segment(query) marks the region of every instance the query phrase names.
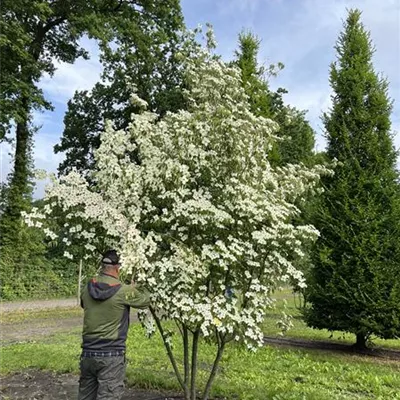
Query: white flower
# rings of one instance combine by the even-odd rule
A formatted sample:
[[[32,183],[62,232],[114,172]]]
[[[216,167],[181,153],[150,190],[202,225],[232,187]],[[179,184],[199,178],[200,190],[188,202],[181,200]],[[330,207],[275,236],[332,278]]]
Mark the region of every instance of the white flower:
[[[90,244],[91,243],[86,243],[84,247],[90,252],[92,252],[96,251],[96,247]]]
[[[73,255],[67,251],[65,251],[63,255],[65,257],[72,260],[73,259]]]

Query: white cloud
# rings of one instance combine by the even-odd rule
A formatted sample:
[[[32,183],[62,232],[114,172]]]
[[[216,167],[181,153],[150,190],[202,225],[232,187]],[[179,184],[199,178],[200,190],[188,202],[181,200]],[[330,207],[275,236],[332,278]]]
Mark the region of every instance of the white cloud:
[[[301,110],[308,110],[306,118],[307,117],[314,129],[317,133],[316,137],[315,148],[319,152],[324,149],[326,145],[326,141],[322,134],[323,130],[323,124],[321,120],[322,113],[321,109],[327,111],[331,105],[331,99],[329,90],[316,84],[310,84],[304,87],[294,86],[285,97],[285,101],[290,104]]]
[[[218,12],[223,15],[227,15],[240,13],[244,13],[248,16],[257,10],[263,1],[264,0],[218,0],[216,4],[218,9]]]
[[[64,104],[72,97],[76,90],[87,90],[92,88],[99,80],[102,69],[99,59],[99,50],[96,41],[85,38],[81,41],[82,46],[90,53],[90,60],[79,59],[73,64],[59,62],[55,62],[56,70],[53,76],[45,76],[40,82],[40,86],[53,101],[59,102]]]
[[[10,173],[12,166],[12,158],[10,154],[11,153],[13,152],[12,146],[8,143],[4,142],[1,142],[0,145],[0,182],[6,182],[8,174]]]
[[[35,140],[34,153],[34,157],[35,169],[40,169],[49,172],[57,173],[57,169],[60,163],[64,160],[64,155],[59,153],[55,154],[53,150],[55,144],[59,143],[59,139],[56,135],[50,134],[41,133],[36,136]],[[36,182],[36,186],[34,194],[34,198],[39,198],[43,197],[46,182],[40,181]]]
[[[52,134],[39,133],[35,138],[34,154],[35,166],[36,169],[43,169],[50,172],[56,172],[58,166],[60,162],[64,160],[64,155],[59,153],[55,154],[53,150],[54,146],[59,142],[59,138]]]
[[[319,150],[324,142],[320,117],[330,107],[329,64],[335,59],[336,55],[333,48],[340,32],[349,8],[358,8],[363,11],[362,20],[367,30],[371,31],[371,38],[376,48],[374,59],[375,70],[387,76],[390,83],[389,94],[395,100],[393,114],[394,129],[396,126],[395,122],[400,116],[400,12],[400,3],[396,0],[331,0],[327,1],[313,0],[306,0],[297,3],[298,7],[292,7],[292,3],[286,2],[286,20],[281,29],[274,35],[265,38],[262,45],[262,57],[284,62],[286,67],[277,79],[271,81],[272,87],[282,86],[288,89],[289,93],[286,97],[287,101],[299,108],[309,110],[308,117],[317,133],[317,142]],[[264,4],[269,3],[275,0],[264,0]],[[395,142],[400,144],[400,138],[396,137]],[[285,2],[279,2],[282,7]]]
[[[59,125],[60,121],[56,120],[54,116],[54,112],[50,111],[42,111],[44,112],[38,111],[34,111],[32,114],[32,119],[34,126],[38,127],[39,129],[44,125],[55,125],[53,124]]]
[[[33,150],[34,168],[56,173],[59,163],[65,158],[61,153],[55,154],[53,150],[54,145],[59,141],[58,136],[53,134],[40,133],[35,136],[34,140],[35,144]],[[11,144],[2,142],[0,145],[0,174],[1,182],[5,182],[9,173],[10,173],[12,169],[14,148]],[[43,196],[45,183],[38,181],[34,193],[34,198],[39,198]]]

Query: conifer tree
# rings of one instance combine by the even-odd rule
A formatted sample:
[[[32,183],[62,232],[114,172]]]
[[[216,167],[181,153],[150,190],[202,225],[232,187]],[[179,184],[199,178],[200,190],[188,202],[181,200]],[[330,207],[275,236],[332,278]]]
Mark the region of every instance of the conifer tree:
[[[349,332],[357,335],[356,347],[365,348],[368,339],[372,334],[382,338],[393,338],[400,334],[400,282],[398,278],[400,271],[399,257],[400,251],[399,221],[400,215],[400,200],[396,163],[397,153],[394,148],[390,122],[391,102],[388,97],[388,82],[375,72],[372,62],[374,50],[369,34],[361,22],[361,11],[350,10],[336,45],[337,61],[331,65],[330,82],[333,90],[331,111],[323,117],[328,143],[327,156],[338,161],[334,176],[324,179],[325,191],[314,223],[321,233],[316,245],[306,298],[309,305],[304,314],[308,325],[315,328]]]
[[[261,41],[258,37],[250,32],[242,32],[239,36],[239,47],[235,54],[235,64],[240,68],[241,72],[242,83],[249,100],[252,111],[255,115],[273,119],[279,124],[280,128],[278,134],[283,140],[276,144],[269,155],[270,161],[276,165],[283,165],[289,163],[297,163],[302,162],[307,164],[312,163],[313,157],[314,137],[314,133],[309,123],[305,118],[305,112],[289,106],[284,102],[283,95],[288,91],[280,87],[276,92],[270,89],[267,78],[276,76],[278,72],[284,68],[282,62],[268,67],[259,64],[258,59]]]

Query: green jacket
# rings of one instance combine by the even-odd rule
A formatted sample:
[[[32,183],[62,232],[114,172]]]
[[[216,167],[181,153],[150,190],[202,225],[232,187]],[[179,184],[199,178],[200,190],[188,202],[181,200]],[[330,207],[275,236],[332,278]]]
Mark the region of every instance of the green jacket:
[[[90,280],[82,292],[81,299],[81,305],[84,310],[83,335],[83,341],[82,348],[86,351],[93,351],[104,352],[125,350],[125,345],[129,324],[129,315],[130,307],[141,308],[146,308],[149,304],[149,293],[147,290],[123,284],[117,278],[102,272],[100,275]]]

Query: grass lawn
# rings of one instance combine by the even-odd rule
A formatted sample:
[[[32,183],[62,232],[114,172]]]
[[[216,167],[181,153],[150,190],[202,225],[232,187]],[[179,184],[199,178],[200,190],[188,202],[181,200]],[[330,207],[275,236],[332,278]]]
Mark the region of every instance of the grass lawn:
[[[398,363],[385,361],[372,358],[318,351],[305,351],[266,347],[253,354],[237,346],[229,346],[222,361],[220,373],[216,380],[212,395],[228,399],[256,400],[311,399],[319,400],[342,399],[400,399],[400,367]],[[76,332],[55,335],[34,341],[14,344],[1,348],[1,358],[0,373],[4,374],[29,368],[36,368],[60,372],[69,372],[78,373],[80,346],[80,334]],[[160,338],[157,334],[151,339],[145,338],[140,325],[133,325],[130,329],[127,346],[128,367],[127,372],[128,384],[144,388],[179,389]],[[200,372],[200,384],[204,382],[214,356],[214,349],[205,343],[201,343],[199,366]],[[178,337],[174,337],[175,348],[179,356]],[[57,311],[58,317],[62,318],[62,311]],[[299,327],[294,329],[308,329]]]
[[[284,335],[287,337],[314,340],[329,340],[334,342],[354,344],[355,342],[355,335],[341,332],[339,331],[330,332],[327,330],[318,330],[307,327],[301,318],[301,313],[298,307],[299,305],[299,300],[297,296],[295,298],[290,289],[284,289],[276,293],[275,292],[276,304],[274,310],[270,310],[264,324],[264,331],[267,336],[280,336],[280,331],[276,326],[276,322],[280,317],[283,310],[294,318],[292,319],[293,327]],[[400,340],[385,340],[373,337],[370,346],[374,346],[395,349],[400,349]]]

